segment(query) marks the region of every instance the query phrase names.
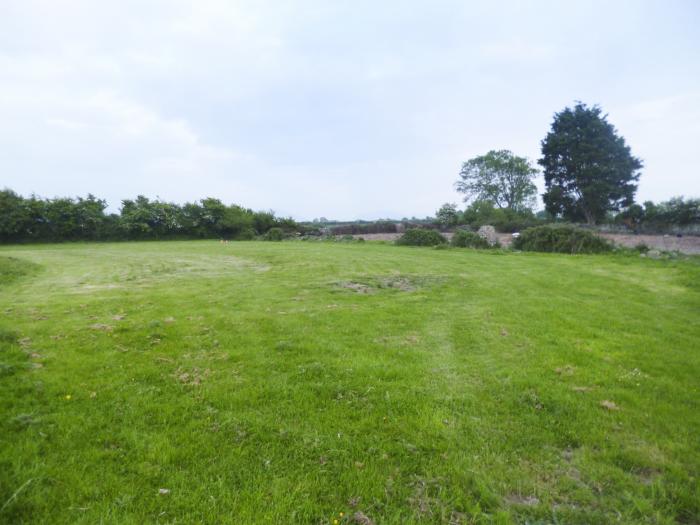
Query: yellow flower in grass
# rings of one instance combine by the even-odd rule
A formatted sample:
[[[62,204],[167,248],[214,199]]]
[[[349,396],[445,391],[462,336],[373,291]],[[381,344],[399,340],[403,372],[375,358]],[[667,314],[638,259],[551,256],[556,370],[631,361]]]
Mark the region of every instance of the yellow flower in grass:
[[[344,512],[340,512],[339,515],[341,518],[344,516]]]
[[[336,519],[334,519],[333,522],[334,525],[338,525],[339,521]]]
[[[71,394],[66,394],[65,397],[66,400],[71,400],[72,397]]]

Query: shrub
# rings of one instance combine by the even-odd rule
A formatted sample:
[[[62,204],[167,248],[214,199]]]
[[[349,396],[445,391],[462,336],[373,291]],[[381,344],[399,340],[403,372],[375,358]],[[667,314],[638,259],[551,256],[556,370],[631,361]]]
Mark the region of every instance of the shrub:
[[[512,245],[515,250],[563,253],[575,254],[580,253],[604,253],[612,250],[612,245],[604,239],[589,231],[566,225],[556,226],[549,225],[525,229],[514,241]]]
[[[395,222],[386,220],[365,223],[361,222],[340,225],[331,227],[331,234],[336,236],[339,235],[349,234],[354,235],[362,234],[385,233],[397,233],[397,226]]]
[[[235,237],[239,240],[251,240],[255,238],[256,234],[254,229],[249,227],[250,228],[245,228]]]
[[[437,231],[424,229],[408,229],[401,237],[396,240],[396,244],[400,245],[419,246],[434,246],[447,243],[447,239]]]
[[[635,244],[634,250],[635,250],[640,253],[646,253],[650,251],[650,247],[643,242],[641,242],[636,245]]]
[[[490,246],[487,240],[483,238],[476,233],[464,230],[457,230],[454,234],[451,240],[451,245],[454,247],[485,248],[489,248]]]
[[[265,235],[263,240],[272,241],[282,241],[285,236],[284,232],[281,228],[277,227],[272,227]]]

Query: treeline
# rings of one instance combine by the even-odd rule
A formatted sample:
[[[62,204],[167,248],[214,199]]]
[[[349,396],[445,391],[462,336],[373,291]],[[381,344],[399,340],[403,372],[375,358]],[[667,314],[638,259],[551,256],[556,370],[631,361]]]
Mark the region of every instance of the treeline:
[[[264,235],[272,228],[278,228],[289,234],[300,229],[292,218],[278,218],[270,211],[255,211],[236,205],[227,205],[218,199],[210,198],[182,205],[139,196],[133,200],[123,200],[120,213],[106,213],[107,202],[90,194],[86,197],[44,199],[33,195],[26,198],[8,189],[0,191],[0,243],[35,242],[50,242],[92,240],[188,239],[195,238],[251,239]]]
[[[643,205],[633,204],[628,208],[614,217],[612,222],[616,224],[622,224],[635,231],[644,232],[668,232],[676,230],[693,230],[700,234],[700,199],[677,197],[664,202],[656,203],[649,201],[644,202]]]
[[[599,222],[598,228],[619,229],[640,233],[700,233],[700,199],[676,197],[667,201],[656,203],[647,200],[643,205],[633,204],[621,212],[608,212]],[[493,225],[499,232],[508,233],[546,224],[568,222],[564,218],[557,217],[544,210],[536,213],[527,208],[518,210],[496,207],[491,201],[479,200],[473,202],[463,210],[459,210],[455,204],[444,204],[436,213],[435,221],[443,229],[451,229],[461,226],[469,226],[472,230],[486,224]]]

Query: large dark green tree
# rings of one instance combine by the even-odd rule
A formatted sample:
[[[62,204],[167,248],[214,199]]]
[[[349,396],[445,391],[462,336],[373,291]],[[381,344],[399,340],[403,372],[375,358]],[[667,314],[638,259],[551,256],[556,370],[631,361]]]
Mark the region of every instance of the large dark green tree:
[[[537,190],[533,180],[537,173],[526,158],[517,156],[507,150],[492,151],[464,162],[456,186],[456,190],[466,195],[464,201],[487,201],[493,203],[497,208],[519,211],[529,208],[534,202]]]
[[[585,221],[590,224],[594,224],[604,218],[607,212],[620,210],[629,206],[633,203],[642,164],[641,160],[633,156],[623,137],[619,136],[613,125],[608,122],[600,107],[578,103],[572,108],[566,108],[555,115],[550,131],[542,142],[542,157],[538,162],[543,168],[546,189],[543,198],[547,212],[571,221]]]

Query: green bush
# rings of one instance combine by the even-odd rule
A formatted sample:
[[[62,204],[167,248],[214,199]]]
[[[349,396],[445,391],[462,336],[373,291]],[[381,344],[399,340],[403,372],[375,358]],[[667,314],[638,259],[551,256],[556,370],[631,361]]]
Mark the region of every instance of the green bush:
[[[634,250],[640,253],[646,253],[650,251],[650,247],[643,242],[641,242],[636,245],[635,244]]]
[[[490,247],[488,241],[480,236],[476,233],[464,230],[457,230],[454,234],[451,240],[451,245],[454,247],[462,247],[477,248],[481,249]]]
[[[263,240],[272,241],[281,241],[284,239],[285,235],[284,231],[278,227],[274,227],[269,229],[265,235]]]
[[[525,229],[513,242],[512,247],[517,250],[574,254],[583,253],[602,253],[611,251],[613,247],[609,242],[589,231],[568,225],[547,225]]]
[[[396,244],[400,245],[417,246],[434,246],[447,243],[447,239],[437,231],[424,229],[408,229],[401,237],[396,240]]]
[[[252,228],[245,228],[235,237],[239,240],[252,240],[256,237],[256,233],[254,229]]]

